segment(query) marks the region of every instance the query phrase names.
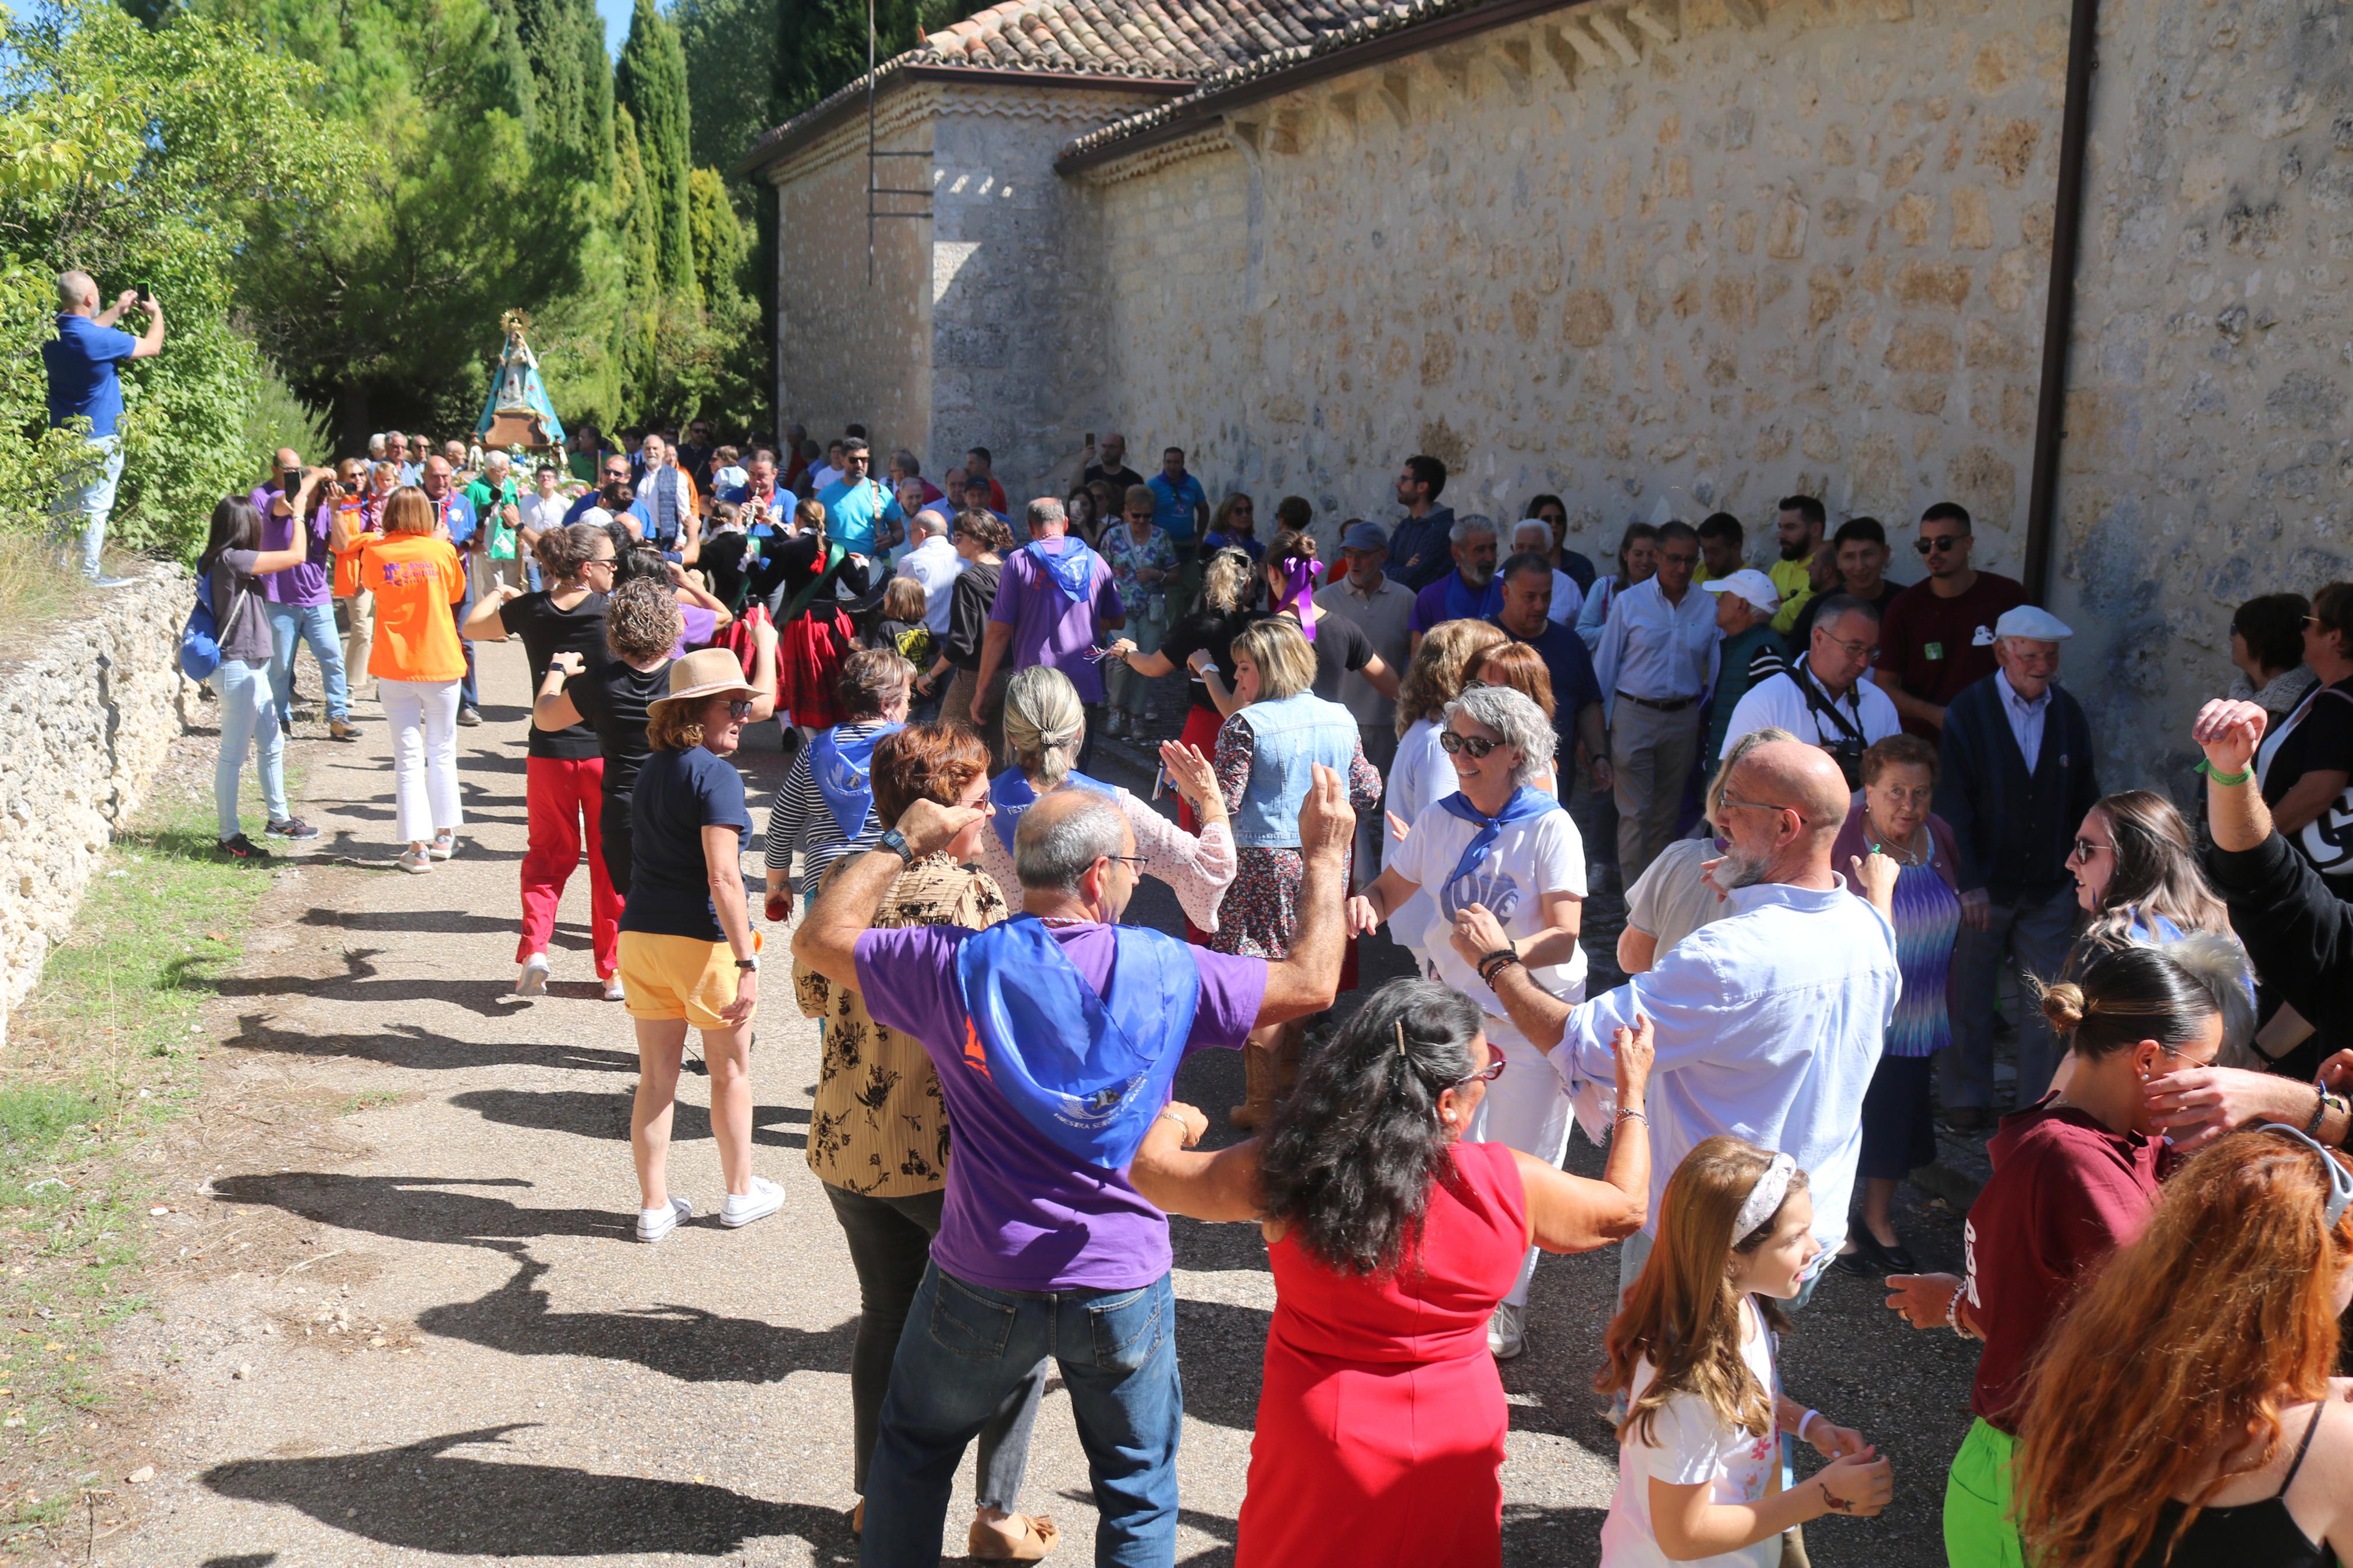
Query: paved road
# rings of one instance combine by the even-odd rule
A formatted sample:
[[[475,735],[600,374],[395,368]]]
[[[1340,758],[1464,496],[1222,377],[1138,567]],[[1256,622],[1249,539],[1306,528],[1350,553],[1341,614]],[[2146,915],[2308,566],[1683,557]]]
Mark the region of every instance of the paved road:
[[[246,973],[223,986],[206,1104],[162,1150],[174,1214],[164,1217],[156,1310],[120,1346],[119,1376],[153,1403],[153,1428],[125,1456],[158,1477],[120,1495],[126,1523],[69,1557],[131,1567],[280,1568],[476,1560],[782,1564],[850,1563],[848,1362],[856,1286],[838,1229],[801,1156],[818,1044],[781,983],[769,988],[756,1058],[758,1162],[788,1193],[782,1214],[739,1233],[701,1217],[657,1247],[634,1243],[627,1119],[636,1065],[629,1023],[591,984],[581,881],[565,902],[550,998],[512,1000],[514,873],[523,840],[521,654],[490,647],[482,659],[490,723],[460,733],[469,826],[464,854],[424,878],[391,872],[391,786],[373,705],[364,746],[313,748],[308,814],[328,829],[320,858],[281,882]],[[1935,1526],[1945,1463],[1960,1438],[1972,1347],[1901,1329],[1864,1283],[1833,1276],[1786,1349],[1792,1392],[1886,1444],[1897,1462],[1900,1506],[1882,1521],[1828,1521],[1811,1533],[1815,1562],[1904,1567],[1942,1563]],[[1544,1263],[1532,1295],[1530,1354],[1504,1371],[1513,1407],[1505,1486],[1507,1563],[1592,1564],[1616,1451],[1591,1386],[1616,1272],[1609,1252]],[[1254,1226],[1175,1224],[1179,1345],[1187,1393],[1179,1562],[1230,1562],[1272,1289]],[[1025,1500],[1073,1535],[1057,1560],[1086,1562],[1094,1518],[1060,1388],[1041,1416]],[[674,1179],[707,1215],[721,1196],[700,1077],[683,1085]],[[1187,1067],[1177,1092],[1215,1111],[1240,1098],[1239,1059],[1210,1052]],[[1905,1219],[1925,1264],[1957,1262],[1957,1221],[1936,1211]],[[744,759],[761,804],[778,774],[774,752]],[[1368,979],[1398,972],[1399,951],[1377,942],[1366,952]],[[1136,918],[1173,923],[1174,902],[1149,885]]]

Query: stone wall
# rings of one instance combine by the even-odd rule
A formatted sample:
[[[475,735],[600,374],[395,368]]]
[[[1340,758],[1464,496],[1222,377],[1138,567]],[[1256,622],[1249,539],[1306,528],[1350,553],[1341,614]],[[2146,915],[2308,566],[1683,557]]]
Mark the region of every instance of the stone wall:
[[[79,900],[112,833],[135,813],[173,741],[182,732],[177,636],[194,598],[188,577],[176,568],[149,566],[129,586],[90,596],[67,626],[37,644],[28,656],[0,671],[0,961],[5,961],[5,989],[0,989],[0,1038],[5,1038],[5,1010],[21,1003],[38,981],[49,950],[69,933]]]

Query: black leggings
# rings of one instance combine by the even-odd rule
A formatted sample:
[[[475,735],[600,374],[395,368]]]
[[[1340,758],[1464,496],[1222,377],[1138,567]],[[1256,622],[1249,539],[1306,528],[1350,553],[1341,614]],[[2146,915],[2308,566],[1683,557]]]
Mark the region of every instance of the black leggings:
[[[628,793],[617,796],[609,793],[604,796],[600,811],[600,831],[603,854],[610,885],[626,903],[633,864],[631,799]]]

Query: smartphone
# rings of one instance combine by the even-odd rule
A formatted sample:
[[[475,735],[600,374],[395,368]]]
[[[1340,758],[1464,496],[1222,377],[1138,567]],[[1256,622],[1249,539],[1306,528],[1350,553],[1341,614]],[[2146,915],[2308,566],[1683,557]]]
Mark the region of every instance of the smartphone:
[[[1097,443],[1097,438],[1094,432],[1087,432],[1084,438],[1085,446],[1091,448],[1095,447]]]
[[[153,301],[151,288],[148,282],[142,281],[137,284],[137,302],[143,306]]]
[[[281,470],[281,491],[291,498],[301,488],[302,478],[302,470],[297,468]]]

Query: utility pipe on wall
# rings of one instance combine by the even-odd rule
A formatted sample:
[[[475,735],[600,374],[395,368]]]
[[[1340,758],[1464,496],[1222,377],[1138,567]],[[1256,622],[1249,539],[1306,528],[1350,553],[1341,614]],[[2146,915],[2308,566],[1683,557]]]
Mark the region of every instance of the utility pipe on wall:
[[[2098,0],[2073,0],[2043,344],[2022,575],[2029,603],[2046,603],[2056,532],[2055,519],[2064,429],[2068,357],[2074,301],[2074,284],[2082,220]]]

